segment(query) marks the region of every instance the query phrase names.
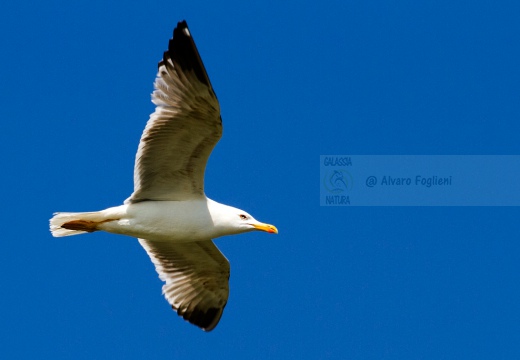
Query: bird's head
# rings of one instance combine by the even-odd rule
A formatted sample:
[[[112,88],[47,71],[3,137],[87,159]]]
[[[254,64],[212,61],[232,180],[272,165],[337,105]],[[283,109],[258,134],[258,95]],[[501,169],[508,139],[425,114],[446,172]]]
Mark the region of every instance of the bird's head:
[[[260,222],[255,219],[248,213],[241,210],[236,213],[237,218],[236,223],[240,229],[244,229],[244,231],[252,231],[256,230],[263,231],[270,233],[278,234],[277,228],[273,225],[268,224]]]
[[[260,222],[245,211],[232,207],[220,204],[219,204],[219,211],[213,217],[216,225],[228,234],[237,234],[256,230],[271,233],[278,234],[278,231],[276,227],[272,225]],[[211,212],[213,216],[215,213]]]

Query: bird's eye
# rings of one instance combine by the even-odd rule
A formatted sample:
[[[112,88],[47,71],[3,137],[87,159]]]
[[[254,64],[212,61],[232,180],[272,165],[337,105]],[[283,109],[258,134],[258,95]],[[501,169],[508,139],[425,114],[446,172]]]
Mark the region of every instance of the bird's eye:
[[[242,220],[248,219],[247,218],[247,216],[243,214],[241,214],[239,215]]]

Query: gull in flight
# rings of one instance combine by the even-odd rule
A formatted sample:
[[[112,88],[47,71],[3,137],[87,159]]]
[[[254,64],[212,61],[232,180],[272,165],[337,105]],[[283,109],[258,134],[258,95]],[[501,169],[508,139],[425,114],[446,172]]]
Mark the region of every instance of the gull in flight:
[[[123,205],[95,212],[69,213],[55,213],[50,222],[50,229],[53,236],[58,237],[101,231],[136,237],[151,259],[164,285],[162,291],[166,299],[179,316],[206,331],[212,331],[219,322],[228,299],[230,266],[228,261],[211,240],[218,237],[258,230],[278,234],[276,227],[258,221],[245,211],[216,202],[206,197],[203,184],[206,164],[212,150],[223,134],[219,104],[186,22],[182,21],[176,26],[168,48],[159,64],[152,100],[156,107],[155,112],[151,114],[141,138],[136,155],[134,173],[134,191]]]

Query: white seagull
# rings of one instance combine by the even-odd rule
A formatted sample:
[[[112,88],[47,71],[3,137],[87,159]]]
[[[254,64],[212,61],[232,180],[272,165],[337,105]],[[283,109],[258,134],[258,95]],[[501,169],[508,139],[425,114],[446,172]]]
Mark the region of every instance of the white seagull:
[[[102,230],[108,232],[136,237],[149,255],[161,280],[165,282],[162,288],[164,296],[175,311],[187,321],[207,331],[214,329],[219,322],[228,299],[230,266],[228,261],[211,240],[221,236],[257,230],[278,234],[276,227],[258,221],[245,211],[216,202],[206,197],[203,185],[206,164],[212,150],[223,134],[219,104],[186,22],[182,21],[176,26],[168,48],[159,64],[152,100],[156,107],[143,132],[136,156],[134,172],[134,192],[122,205],[95,212],[73,213],[55,213],[50,222],[50,229],[54,237],[74,235]]]

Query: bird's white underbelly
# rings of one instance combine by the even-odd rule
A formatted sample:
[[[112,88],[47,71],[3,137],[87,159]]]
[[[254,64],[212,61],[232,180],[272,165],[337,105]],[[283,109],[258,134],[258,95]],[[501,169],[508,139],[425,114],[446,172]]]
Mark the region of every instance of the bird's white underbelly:
[[[164,241],[177,241],[182,242],[207,240],[219,236],[216,230],[210,213],[207,207],[206,201],[146,201],[138,203],[125,205],[104,210],[104,216],[108,219],[112,218],[117,220],[105,222],[98,227],[105,231],[149,240]]]

